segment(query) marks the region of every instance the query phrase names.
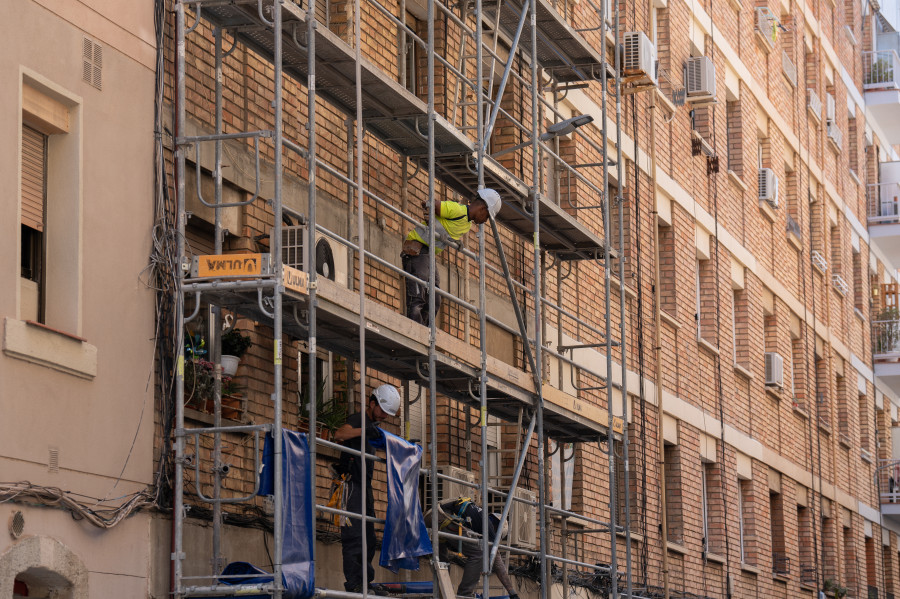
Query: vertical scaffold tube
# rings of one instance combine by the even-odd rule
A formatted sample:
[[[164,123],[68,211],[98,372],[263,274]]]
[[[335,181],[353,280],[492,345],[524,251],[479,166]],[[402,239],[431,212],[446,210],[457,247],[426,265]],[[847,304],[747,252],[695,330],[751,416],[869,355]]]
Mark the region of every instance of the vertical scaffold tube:
[[[317,272],[315,267],[316,206],[316,159],[317,155],[316,136],[316,60],[315,56],[316,0],[308,0],[307,21],[307,63],[308,149],[307,165],[308,171],[308,219],[307,270],[309,279],[308,300],[308,376],[307,397],[309,401],[309,449],[311,466],[310,473],[310,489],[316,489],[317,415],[317,390],[318,386],[316,357],[317,353]],[[316,547],[317,529],[313,525],[310,557],[312,564],[316,564]]]
[[[282,562],[283,556],[283,507],[282,416],[283,340],[282,336],[283,318],[283,286],[280,280],[276,286],[274,297],[274,312],[273,335],[274,339],[273,418],[274,504],[274,562],[273,566],[274,582],[274,599],[280,599],[283,594]],[[274,26],[274,130],[273,134],[274,150],[274,218],[273,237],[270,242],[277,276],[281,276],[283,266],[282,247],[283,130],[282,123],[283,119],[282,42],[282,19],[281,0],[273,0]]]
[[[178,599],[182,598],[183,552],[183,499],[184,485],[183,481],[184,439],[184,302],[183,285],[184,273],[180,263],[176,265],[175,281],[176,285],[175,318],[176,361],[175,400],[175,447],[174,474],[173,553],[174,597]],[[177,253],[179,257],[183,256],[184,250],[185,159],[183,146],[179,142],[184,137],[185,109],[185,33],[184,28],[185,16],[183,3],[179,1],[175,7],[176,64],[175,117],[175,137],[176,212],[175,216]]]

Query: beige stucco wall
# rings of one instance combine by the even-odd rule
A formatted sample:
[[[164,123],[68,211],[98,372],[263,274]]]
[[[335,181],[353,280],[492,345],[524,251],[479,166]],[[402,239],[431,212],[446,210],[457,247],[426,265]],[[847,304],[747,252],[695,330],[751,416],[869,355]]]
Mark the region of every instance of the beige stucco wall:
[[[153,215],[153,128],[154,46],[152,2],[13,0],[0,26],[4,49],[0,56],[0,252],[0,334],[4,349],[0,356],[0,482],[27,480],[34,484],[58,487],[92,497],[116,497],[144,489],[152,480],[153,393],[148,384],[152,374],[154,323],[153,294],[137,280],[147,261]],[[84,338],[85,342],[22,323],[19,293],[19,263],[21,92],[23,80],[32,81],[65,101],[70,110],[69,164],[49,164],[50,175],[65,182],[70,251],[61,269],[81,273],[73,293],[67,297],[66,332]],[[25,534],[50,536],[75,553],[87,567],[92,597],[138,597],[147,595],[149,563],[149,515],[139,514],[107,532],[74,520],[65,511],[3,503],[0,519],[5,522],[11,509],[25,509],[27,522]],[[85,35],[103,46],[103,88],[99,91],[82,80],[82,45]],[[58,449],[59,473],[48,472],[49,448]],[[0,554],[16,544],[7,534],[0,535]]]

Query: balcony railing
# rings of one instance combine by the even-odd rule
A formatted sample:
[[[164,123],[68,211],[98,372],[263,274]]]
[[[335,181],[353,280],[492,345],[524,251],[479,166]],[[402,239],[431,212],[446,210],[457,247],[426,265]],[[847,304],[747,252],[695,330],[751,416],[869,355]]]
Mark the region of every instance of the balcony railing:
[[[880,599],[879,590],[877,586],[867,585],[867,599]]]
[[[895,318],[887,320],[879,320],[873,321],[872,326],[873,353],[877,357],[884,358],[889,357],[900,356],[900,319]]]
[[[816,568],[812,566],[801,566],[800,571],[800,580],[802,584],[811,585],[818,585],[818,572]]]
[[[896,504],[900,505],[900,460],[880,460],[878,468],[876,470],[876,481],[880,495],[881,504]]]
[[[790,565],[790,559],[785,552],[773,552],[773,573],[777,575],[789,575],[791,570]]]
[[[871,224],[883,224],[900,223],[900,183],[886,183],[882,184],[871,184],[867,186],[868,222]]]
[[[863,52],[864,82],[864,90],[889,89],[900,89],[900,58],[895,50],[884,50]]]

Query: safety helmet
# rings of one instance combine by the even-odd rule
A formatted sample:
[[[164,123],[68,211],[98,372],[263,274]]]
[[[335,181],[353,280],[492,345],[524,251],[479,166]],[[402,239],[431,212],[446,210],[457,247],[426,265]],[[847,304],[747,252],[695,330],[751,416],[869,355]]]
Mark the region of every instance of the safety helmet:
[[[478,195],[486,204],[491,217],[491,218],[495,218],[502,204],[501,198],[499,194],[496,190],[488,188],[483,188],[478,190]]]
[[[393,385],[387,384],[383,384],[374,390],[373,395],[384,412],[390,416],[395,416],[399,410],[400,402],[400,395],[397,389]]]

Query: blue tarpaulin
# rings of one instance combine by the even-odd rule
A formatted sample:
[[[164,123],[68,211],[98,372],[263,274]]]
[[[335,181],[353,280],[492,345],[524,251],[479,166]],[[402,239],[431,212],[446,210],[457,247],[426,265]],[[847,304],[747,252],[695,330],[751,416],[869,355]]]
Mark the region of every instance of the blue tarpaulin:
[[[311,470],[309,450],[306,434],[290,431],[283,431],[282,452],[283,483],[282,490],[283,519],[282,526],[283,537],[282,573],[285,590],[284,599],[308,599],[314,595],[314,564],[312,560],[313,518],[314,493],[311,484]],[[273,435],[267,434],[264,446],[259,495],[274,495],[274,482]]]
[[[396,573],[401,568],[412,570],[419,570],[419,556],[430,555],[433,551],[418,499],[418,483],[422,449],[419,445],[407,441],[383,430],[387,466],[388,492],[387,511],[379,565]]]

